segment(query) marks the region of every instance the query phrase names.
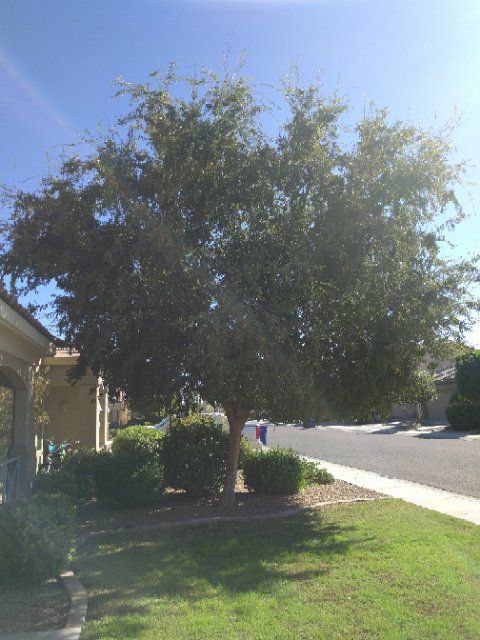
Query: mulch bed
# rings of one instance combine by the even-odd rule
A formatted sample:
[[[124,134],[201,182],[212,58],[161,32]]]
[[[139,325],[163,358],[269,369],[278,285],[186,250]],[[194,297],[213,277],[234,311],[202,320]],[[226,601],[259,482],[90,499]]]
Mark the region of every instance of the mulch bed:
[[[0,637],[5,633],[43,631],[65,627],[69,611],[69,599],[66,591],[58,580],[51,580],[37,587],[29,587],[3,593],[0,593]]]
[[[321,502],[358,499],[374,499],[382,497],[379,493],[337,480],[331,485],[318,485],[309,487],[299,494],[290,496],[280,495],[263,495],[247,492],[240,475],[236,488],[236,501],[234,507],[226,508],[221,506],[219,498],[192,498],[179,491],[167,491],[159,504],[153,507],[123,510],[105,509],[93,504],[85,505],[78,510],[78,532],[82,537],[91,532],[136,528],[141,526],[175,522],[200,518],[222,516],[243,516],[264,515],[288,510],[299,507],[305,508],[314,507]]]

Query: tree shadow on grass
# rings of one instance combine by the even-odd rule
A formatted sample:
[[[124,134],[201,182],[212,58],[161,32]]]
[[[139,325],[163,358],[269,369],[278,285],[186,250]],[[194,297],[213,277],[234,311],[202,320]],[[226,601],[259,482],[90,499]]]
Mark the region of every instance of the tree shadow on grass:
[[[350,545],[368,542],[353,535],[354,527],[321,522],[318,514],[306,512],[287,519],[250,523],[218,523],[206,526],[185,527],[173,530],[116,536],[110,542],[91,542],[84,546],[78,561],[81,578],[89,592],[89,618],[132,616],[138,623],[160,599],[168,607],[171,602],[196,602],[206,597],[218,594],[233,600],[237,595],[260,592],[273,594],[287,582],[307,582],[311,580],[321,580],[337,557],[347,553]]]

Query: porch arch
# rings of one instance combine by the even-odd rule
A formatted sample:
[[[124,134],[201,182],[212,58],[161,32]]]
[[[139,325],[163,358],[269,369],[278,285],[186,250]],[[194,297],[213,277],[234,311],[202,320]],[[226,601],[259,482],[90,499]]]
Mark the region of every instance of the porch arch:
[[[13,392],[13,405],[12,428],[12,434],[11,445],[22,444],[26,442],[26,433],[28,406],[28,398],[27,385],[20,375],[11,368],[0,364],[0,386],[9,387]]]
[[[35,436],[33,408],[33,381],[31,368],[19,362],[11,355],[0,350],[0,383],[13,391],[13,408],[11,437],[6,459],[0,461],[0,465],[5,465],[8,460],[16,459],[16,496],[23,496],[28,492],[30,482],[35,473],[36,469]]]

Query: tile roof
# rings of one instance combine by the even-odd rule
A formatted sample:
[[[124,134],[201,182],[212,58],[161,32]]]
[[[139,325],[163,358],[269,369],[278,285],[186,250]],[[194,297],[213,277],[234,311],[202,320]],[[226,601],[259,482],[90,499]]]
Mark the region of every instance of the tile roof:
[[[7,291],[1,282],[0,285],[0,299],[8,305],[52,343],[58,345],[61,341],[56,337],[41,324],[28,309],[21,305],[13,295],[7,292]]]
[[[436,369],[434,373],[434,377],[436,381],[442,381],[453,380],[455,379],[456,369],[454,362],[447,362],[449,363],[444,363]]]

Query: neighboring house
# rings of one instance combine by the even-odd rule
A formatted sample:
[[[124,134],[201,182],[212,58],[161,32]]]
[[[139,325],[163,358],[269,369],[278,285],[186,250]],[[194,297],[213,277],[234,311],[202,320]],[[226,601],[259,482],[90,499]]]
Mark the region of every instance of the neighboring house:
[[[435,421],[443,421],[447,420],[446,409],[450,401],[451,396],[456,392],[455,373],[455,366],[454,361],[446,361],[439,365],[434,372],[435,382],[437,393],[437,399],[428,402],[424,405],[423,414],[424,420]],[[413,405],[394,405],[391,410],[391,419],[403,419],[407,420],[415,418],[415,409]]]
[[[0,386],[1,390],[0,423],[0,502],[6,498],[6,492],[15,490],[17,495],[25,495],[36,472],[43,453],[43,438],[51,435],[57,439],[79,440],[81,445],[99,448],[104,444],[108,434],[108,398],[100,380],[89,374],[73,387],[66,381],[66,373],[75,361],[77,355],[59,347],[59,341],[0,285]],[[50,389],[47,401],[47,411],[50,416],[50,422],[43,433],[39,432],[34,420],[34,374],[42,363],[49,367]]]
[[[38,457],[37,452],[41,452],[42,446],[35,429],[33,402],[33,378],[35,370],[43,357],[55,354],[55,338],[0,286],[0,371],[6,385],[10,385],[13,409],[5,415],[11,415],[11,425],[2,425],[3,443],[0,464],[0,491],[4,498],[7,490],[15,485],[20,494],[26,493],[28,486],[36,471]]]
[[[48,367],[50,383],[49,393],[46,400],[46,411],[49,417],[50,421],[46,428],[45,437],[53,436],[56,441],[69,440],[73,443],[79,441],[79,446],[98,449],[104,446],[108,438],[108,394],[102,383],[101,379],[97,378],[90,372],[74,385],[67,381],[67,373],[77,360],[78,353],[62,348],[56,348],[54,355],[42,358],[42,364]]]
[[[449,361],[436,368],[435,375],[435,382],[438,398],[427,403],[427,408],[426,419],[433,420],[447,420],[446,409],[449,404],[451,396],[456,392],[456,383],[455,378],[456,370],[454,361]]]
[[[118,399],[112,398],[109,399],[109,423],[112,428],[124,427],[131,418],[132,417],[132,413],[123,397],[119,397]]]

